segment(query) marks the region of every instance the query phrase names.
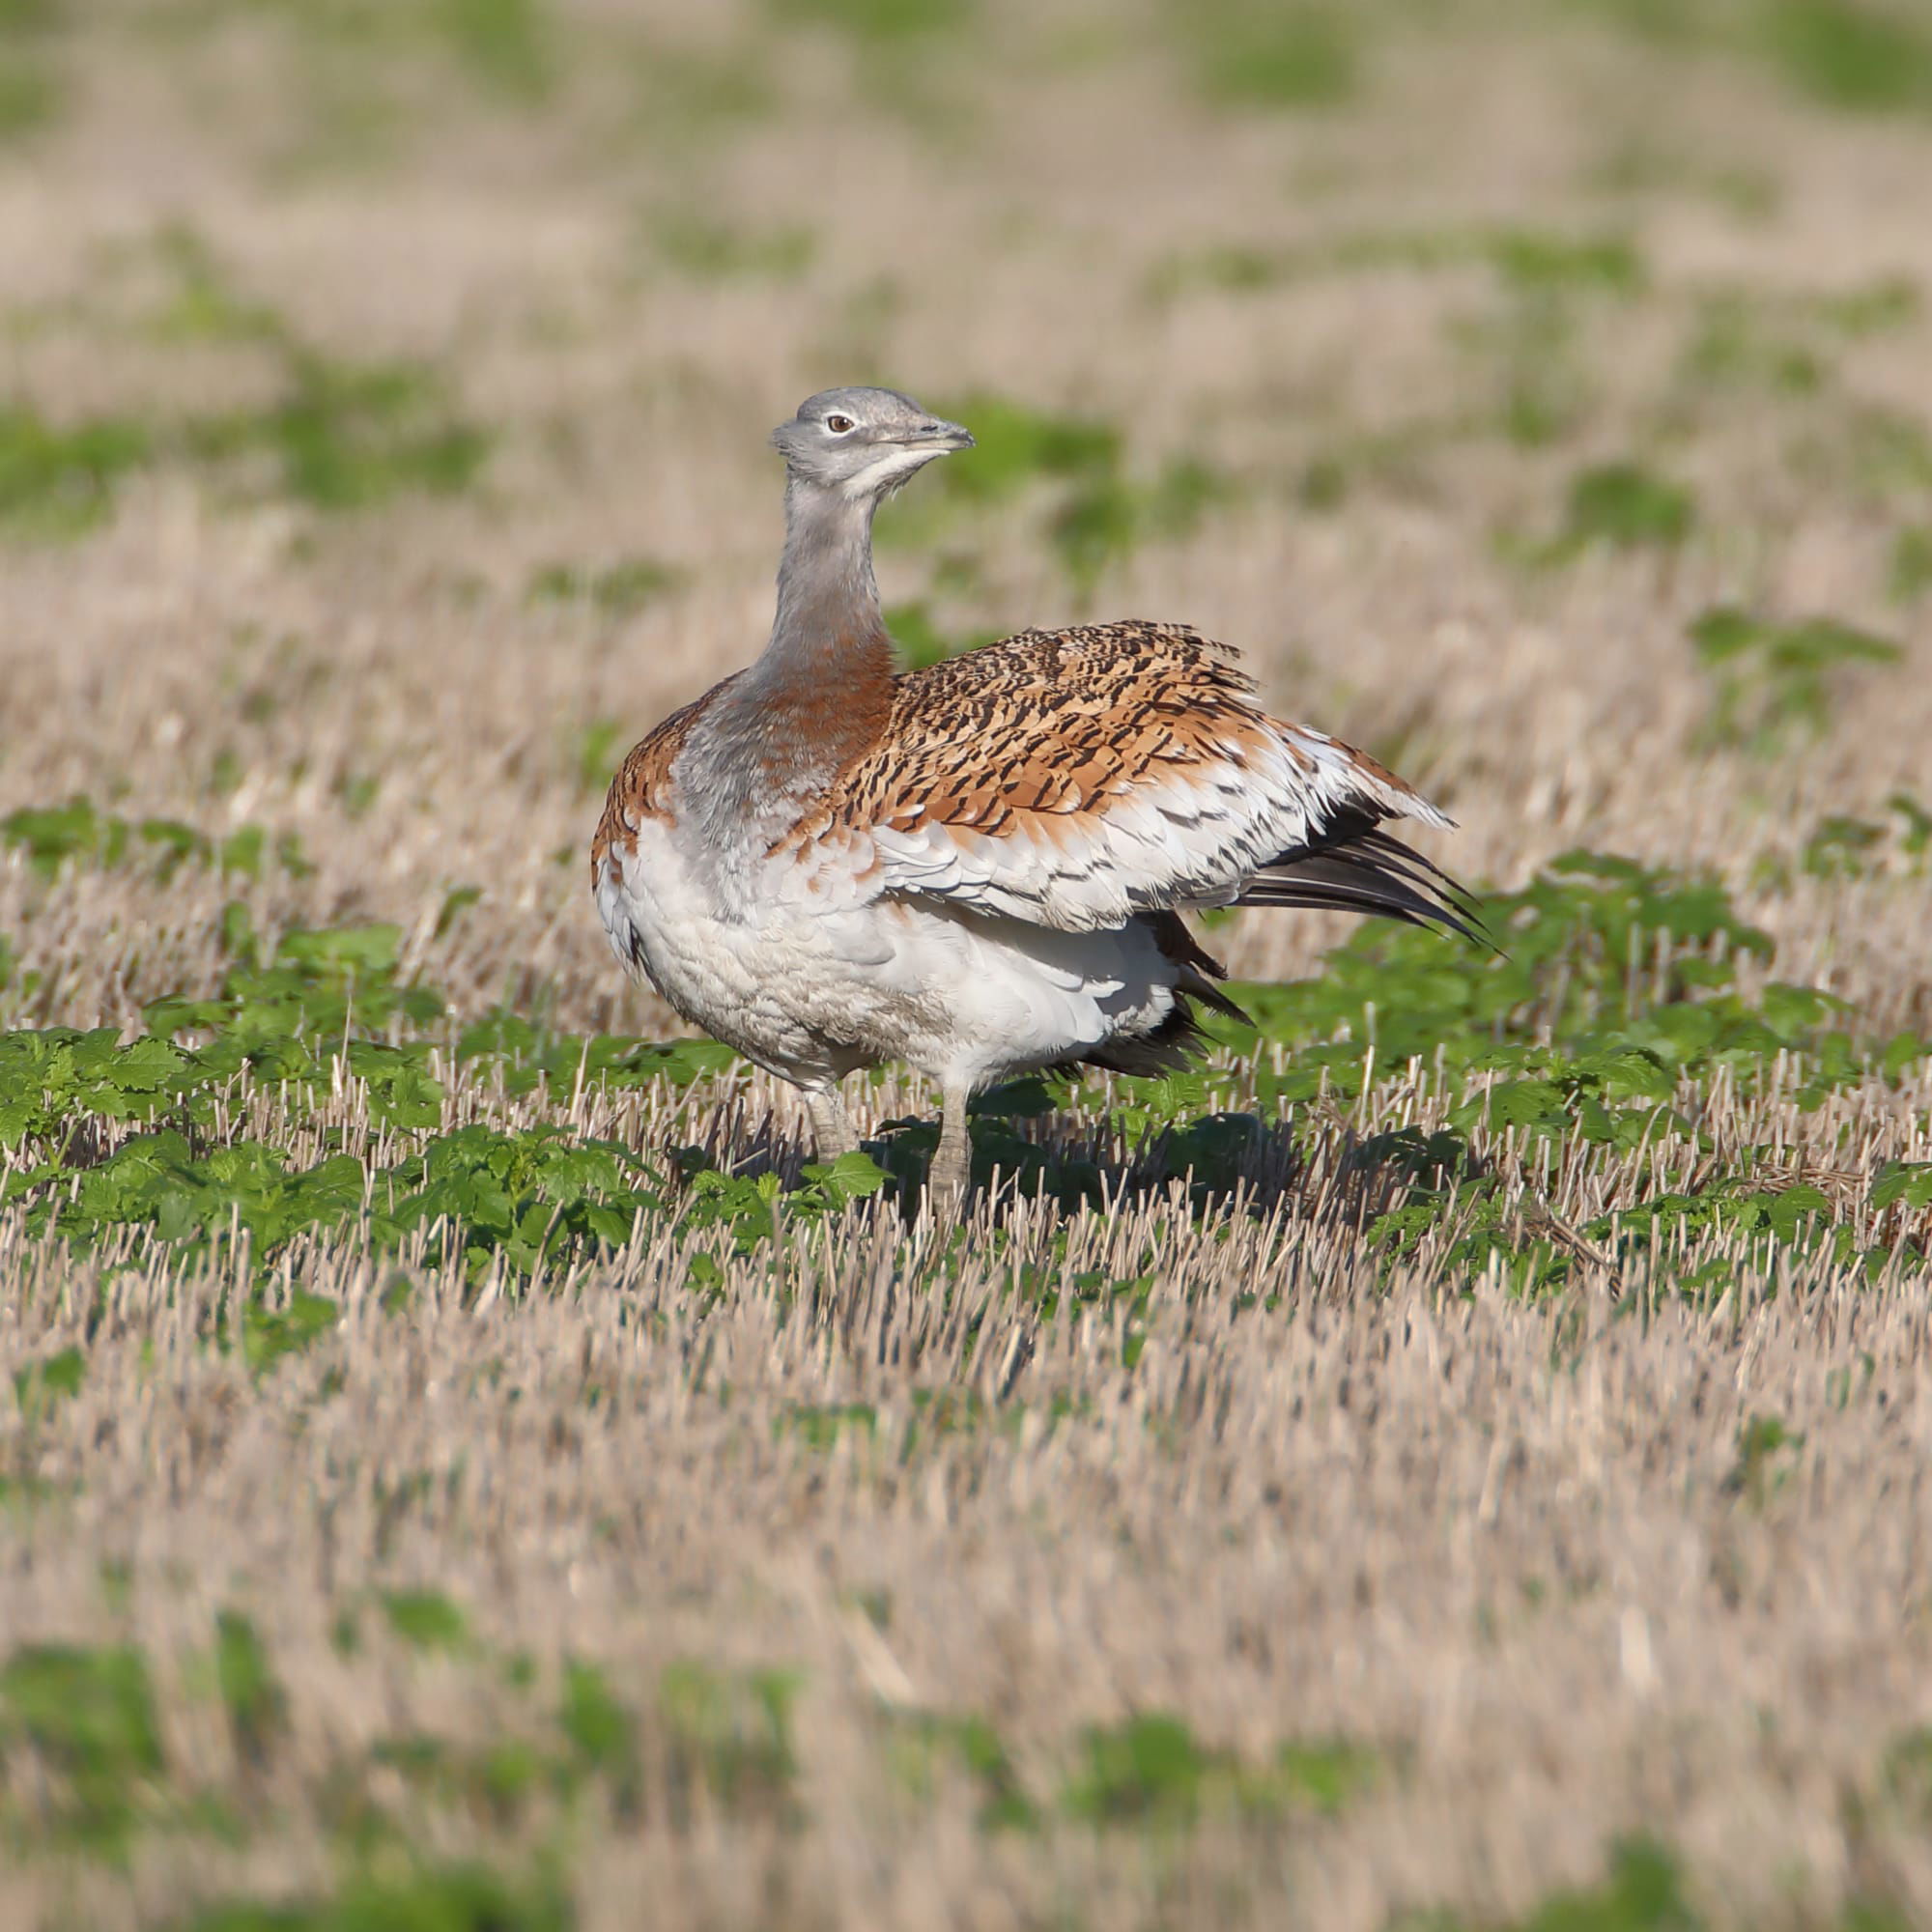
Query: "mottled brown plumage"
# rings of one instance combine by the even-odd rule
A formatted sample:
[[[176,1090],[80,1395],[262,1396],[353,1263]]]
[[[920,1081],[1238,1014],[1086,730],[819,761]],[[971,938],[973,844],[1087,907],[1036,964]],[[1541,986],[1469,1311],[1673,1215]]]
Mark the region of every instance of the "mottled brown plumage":
[[[1240,902],[1336,905],[1457,923],[1454,904],[1441,902],[1430,869],[1391,841],[1361,842],[1384,819],[1406,816],[1442,824],[1441,814],[1378,762],[1327,735],[1268,717],[1234,651],[1184,625],[1128,621],[1023,634],[895,679],[875,738],[856,749],[847,735],[817,785],[776,826],[765,853],[781,888],[825,904],[865,896],[938,898],[1066,930],[1099,930],[1140,912]]]
[[[999,838],[1021,816],[1036,821],[1100,811],[1138,784],[1184,777],[1204,765],[1243,758],[1263,749],[1263,721],[1254,702],[1254,687],[1232,649],[1182,625],[1122,620],[1052,632],[1030,631],[896,678],[890,711],[876,739],[846,763],[825,794],[781,843],[792,848],[836,827],[909,829],[930,821]],[[1343,748],[1378,780],[1402,793],[1411,789],[1351,748]],[[1286,754],[1304,770],[1313,769],[1309,754],[1290,740]]]
[[[635,852],[639,828],[647,821],[674,824],[676,813],[670,778],[671,767],[696,719],[733,680],[727,679],[660,722],[624,758],[611,784],[591,846],[591,879],[593,895],[601,884],[608,865],[617,852]]]

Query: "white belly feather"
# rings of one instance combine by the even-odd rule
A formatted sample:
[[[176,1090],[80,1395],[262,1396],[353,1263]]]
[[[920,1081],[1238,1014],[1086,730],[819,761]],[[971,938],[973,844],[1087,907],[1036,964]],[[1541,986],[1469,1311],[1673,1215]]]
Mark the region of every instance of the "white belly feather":
[[[1174,1009],[1177,972],[1142,923],[1072,933],[969,911],[886,899],[816,911],[787,895],[724,917],[664,824],[639,826],[635,852],[612,852],[598,885],[599,911],[619,958],[642,973],[682,1015],[785,1079],[813,1086],[889,1059],[899,1059],[944,1082],[976,1085],[1078,1055],[1122,1033],[1149,1032]]]

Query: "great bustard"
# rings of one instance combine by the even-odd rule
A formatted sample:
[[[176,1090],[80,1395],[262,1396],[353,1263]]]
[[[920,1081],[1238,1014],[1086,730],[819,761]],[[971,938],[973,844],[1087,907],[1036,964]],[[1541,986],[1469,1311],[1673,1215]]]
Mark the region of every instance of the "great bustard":
[[[1181,910],[1234,904],[1343,908],[1465,930],[1466,903],[1444,874],[1378,828],[1394,817],[1443,827],[1448,818],[1374,759],[1321,732],[1268,718],[1230,650],[1180,625],[1131,621],[1022,634],[918,671],[895,673],[870,559],[875,508],[934,458],[973,446],[973,436],[893,390],[849,386],[813,395],[771,439],[787,462],[786,528],[771,640],[755,662],[670,716],[631,752],[615,777],[592,847],[593,893],[615,952],[684,1016],[802,1090],[823,1159],[856,1146],[838,1087],[848,1072],[896,1058],[935,1078],[943,1099],[934,1190],[962,1189],[970,1170],[966,1106],[974,1090],[1018,1071],[1076,1061],[1137,1073],[1176,1065],[1199,1040],[1194,1003],[1239,1014],[1212,982],[1225,975],[1183,924]]]

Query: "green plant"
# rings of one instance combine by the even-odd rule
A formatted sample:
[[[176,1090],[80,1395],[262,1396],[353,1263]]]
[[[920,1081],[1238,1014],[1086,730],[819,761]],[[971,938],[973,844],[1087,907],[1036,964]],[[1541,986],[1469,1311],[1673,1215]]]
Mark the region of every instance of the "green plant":
[[[154,440],[145,425],[126,418],[102,417],[64,427],[50,423],[27,403],[0,406],[0,531],[18,536],[67,538],[81,535],[107,516],[119,481],[153,460]],[[4,92],[0,92],[0,122],[5,116]]]
[[[182,221],[164,225],[154,238],[154,253],[174,286],[152,319],[153,332],[165,342],[259,343],[286,351],[294,337],[282,315],[271,306],[239,294],[216,253],[199,231]]]
[[[439,0],[441,26],[460,61],[478,81],[497,95],[529,103],[540,101],[552,92],[558,72],[555,35],[546,0]]]
[[[85,861],[103,867],[117,867],[132,856],[144,861],[164,883],[186,862],[251,878],[262,877],[270,849],[269,834],[260,825],[248,824],[217,840],[180,821],[154,816],[135,822],[100,810],[87,797],[77,797],[57,808],[20,808],[0,820],[0,845],[23,852],[38,874],[52,880],[69,862]],[[298,878],[308,869],[298,836],[286,833],[274,841],[273,854],[285,871]]]
[[[1601,1887],[1556,1892],[1502,1932],[1700,1932],[1704,1922],[1685,1897],[1679,1861],[1669,1850],[1653,1839],[1641,1836],[1618,1841],[1611,1851],[1608,1873]],[[1390,1932],[1477,1932],[1458,1916],[1450,1913],[1407,1914],[1396,1918]]]
[[[284,1733],[287,1722],[287,1695],[270,1665],[267,1651],[250,1619],[239,1612],[223,1608],[217,1615],[214,1658],[217,1687],[237,1751],[250,1764],[261,1765]]]
[[[1524,296],[1597,294],[1629,298],[1644,293],[1649,284],[1648,265],[1631,236],[1615,231],[1572,233],[1518,227],[1504,227],[1479,233],[1474,243],[1505,287]]]
[[[1932,812],[1913,795],[1900,791],[1886,800],[1889,821],[1872,821],[1850,815],[1831,815],[1820,821],[1807,839],[1801,855],[1801,869],[1816,877],[1859,879],[1891,868],[1916,877],[1925,871],[1932,849]]]
[[[574,761],[578,784],[582,791],[594,795],[602,794],[608,789],[618,767],[625,736],[625,727],[615,719],[602,717],[593,720],[582,729]]]
[[[572,1932],[577,1917],[565,1889],[551,1878],[523,1884],[474,1863],[432,1864],[401,1874],[354,1873],[331,1898],[276,1904],[238,1901],[213,1908],[176,1928],[176,1932]]]
[[[1763,50],[1792,87],[1827,105],[1849,111],[1885,112],[1932,109],[1932,40],[1910,11],[1876,0],[1760,0],[1754,11]]]
[[[1211,99],[1235,105],[1276,110],[1331,107],[1357,93],[1363,78],[1361,38],[1356,16],[1348,10],[1311,0],[1291,0],[1285,5],[1257,4],[1257,0],[1213,0],[1213,4],[1173,11],[1194,57],[1199,85]]]
[[[1713,703],[1706,729],[1714,740],[1770,750],[1800,728],[1818,734],[1830,721],[1834,675],[1851,666],[1894,664],[1903,656],[1898,644],[1826,616],[1781,625],[1729,606],[1708,611],[1691,625],[1690,638],[1697,662],[1711,682]]]
[[[387,1592],[383,1599],[383,1609],[391,1631],[409,1646],[421,1651],[462,1651],[469,1641],[468,1621],[460,1607],[444,1594],[431,1590],[404,1590]]]
[[[1790,1431],[1779,1416],[1754,1412],[1738,1430],[1737,1460],[1722,1483],[1725,1493],[1741,1498],[1752,1508],[1760,1511],[1790,1476],[1789,1464],[1779,1459],[1803,1449],[1804,1436]]]
[[[1210,509],[1234,497],[1236,485],[1225,474],[1193,458],[1169,461],[1149,480],[1129,474],[1119,431],[1092,417],[1047,413],[998,397],[977,396],[948,406],[948,412],[971,425],[980,443],[969,460],[943,465],[929,487],[881,529],[882,542],[929,541],[936,525],[963,511],[990,506],[1038,487],[1049,498],[1045,526],[1049,545],[1080,596],[1090,595],[1105,570],[1143,542],[1174,539],[1191,532]]]
[[[320,509],[342,511],[380,505],[405,490],[450,495],[470,486],[491,449],[489,434],[452,412],[440,378],[421,364],[356,364],[330,360],[304,349],[292,354],[289,385],[282,400],[265,412],[198,424],[193,440],[211,456],[260,449],[273,459],[286,493]]]
[[[906,1715],[893,1725],[889,1741],[890,1757],[898,1779],[918,1797],[930,1798],[946,1769],[955,1769],[971,1779],[980,1793],[979,1826],[983,1831],[1033,1830],[1040,1823],[1037,1810],[1027,1795],[1009,1752],[993,1726],[980,1717],[920,1713]]]
[[[87,1359],[78,1347],[71,1345],[42,1359],[15,1370],[13,1378],[16,1402],[23,1417],[34,1422],[51,1415],[63,1401],[78,1393],[85,1379]]]
[[[1824,385],[1829,366],[1816,340],[1817,329],[1806,330],[1800,320],[1780,310],[1756,291],[1723,290],[1703,298],[1698,305],[1696,324],[1681,355],[1682,378],[1693,394],[1703,394],[1718,386],[1761,388],[1787,395],[1810,394]]]
[[[44,130],[58,119],[66,103],[66,91],[58,70],[50,59],[51,29],[60,23],[56,0],[9,0],[0,14],[0,141],[19,140]]]
[[[1202,1747],[1182,1720],[1167,1714],[1148,1714],[1085,1733],[1083,1764],[1064,1789],[1062,1803],[1068,1814],[1098,1826],[1185,1827],[1211,1810],[1267,1817],[1304,1807],[1335,1812],[1375,1779],[1378,1765],[1376,1753],[1345,1741],[1287,1743],[1270,1762],[1250,1764],[1229,1751]]]
[[[1576,474],[1569,489],[1563,526],[1552,546],[1552,554],[1570,556],[1597,542],[1624,550],[1649,546],[1671,549],[1688,539],[1695,521],[1695,501],[1689,490],[1637,464],[1625,462],[1592,467]]]
[[[1042,412],[999,396],[977,394],[948,402],[943,412],[971,426],[979,442],[969,458],[939,466],[924,496],[960,503],[988,503],[1010,498],[1040,478],[1060,482],[1090,482],[1116,472],[1122,458],[1121,437],[1115,427],[1092,417]]]
[[[1932,526],[1919,525],[1901,528],[1893,537],[1888,574],[1888,592],[1894,602],[1904,604],[1918,603],[1932,586]]]
[[[774,15],[784,23],[834,28],[866,43],[892,44],[962,26],[973,18],[976,0],[768,0]]]
[[[1167,464],[1150,483],[1139,484],[1114,473],[1094,476],[1070,491],[1048,525],[1049,538],[1073,584],[1083,597],[1091,595],[1104,571],[1146,540],[1175,540],[1191,534],[1211,508],[1230,499],[1235,492],[1226,476],[1196,460],[1184,459]]]
[[[694,1790],[708,1790],[736,1816],[788,1821],[797,1815],[794,1705],[804,1683],[801,1673],[780,1668],[724,1673],[692,1661],[671,1665],[661,1675],[657,1704],[665,1730],[673,1803],[687,1803]]]
[[[87,1647],[66,1644],[21,1644],[0,1664],[0,1754],[10,1761],[31,1752],[49,1781],[41,1804],[43,1827],[112,1856],[125,1848],[165,1768],[146,1662],[138,1651],[125,1646]]]
[[[1717,882],[1662,873],[1604,855],[1567,854],[1521,893],[1489,898],[1483,911],[1507,954],[1449,950],[1434,935],[1367,929],[1331,954],[1321,977],[1296,985],[1236,987],[1264,1039],[1287,1047],[1279,1071],[1257,1071],[1253,1090],[1264,1110],[1364,1093],[1375,1071],[1425,1065],[1454,1093],[1445,1130],[1411,1128],[1370,1135],[1359,1150],[1368,1240],[1391,1257],[1413,1256],[1429,1243],[1452,1269],[1474,1276],[1494,1265],[1525,1292],[1560,1283],[1581,1247],[1635,1257],[1666,1232],[1675,1243],[1719,1227],[1804,1252],[1818,1247],[1869,1266],[1889,1248],[1860,1257],[1828,1200],[1815,1187],[1763,1172],[1751,1151],[1691,1192],[1641,1191],[1567,1235],[1538,1228],[1514,1208],[1483,1150],[1506,1139],[1525,1159],[1536,1147],[1599,1147],[1636,1161],[1649,1147],[1698,1135],[1684,1096],[1719,1071],[1747,1087],[1782,1058],[1808,1069],[1798,1102],[1813,1107],[1841,1086],[1879,1073],[1896,1079],[1928,1053],[1926,1040],[1860,1041],[1847,1028],[1842,1005],[1809,989],[1773,983],[1748,999],[1740,986],[1739,966],[1770,957],[1769,938],[1738,918]],[[1171,1083],[1148,1083],[1148,1123],[1207,1100]],[[1230,1118],[1219,1145],[1231,1150],[1262,1123]],[[1220,1022],[1219,1033],[1241,1052],[1256,1050],[1255,1037]],[[1136,1100],[1143,1083],[1119,1083]]]
[[[959,647],[939,633],[924,602],[893,606],[884,612],[885,623],[907,668],[915,669],[929,668],[953,655]]]

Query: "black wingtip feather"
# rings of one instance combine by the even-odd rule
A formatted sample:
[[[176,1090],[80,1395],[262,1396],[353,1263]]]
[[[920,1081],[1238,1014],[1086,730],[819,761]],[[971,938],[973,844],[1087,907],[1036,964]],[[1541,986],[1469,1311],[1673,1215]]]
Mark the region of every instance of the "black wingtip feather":
[[[1426,893],[1435,895],[1472,923],[1482,925],[1480,902],[1465,887],[1434,862],[1384,832],[1373,831],[1361,835],[1352,844],[1375,855],[1378,861],[1391,869],[1397,870]]]
[[[1316,850],[1284,857],[1260,871],[1236,903],[1246,906],[1299,907],[1355,912],[1447,931],[1493,951],[1493,942],[1484,926],[1478,906],[1466,890],[1425,857],[1372,825]]]

